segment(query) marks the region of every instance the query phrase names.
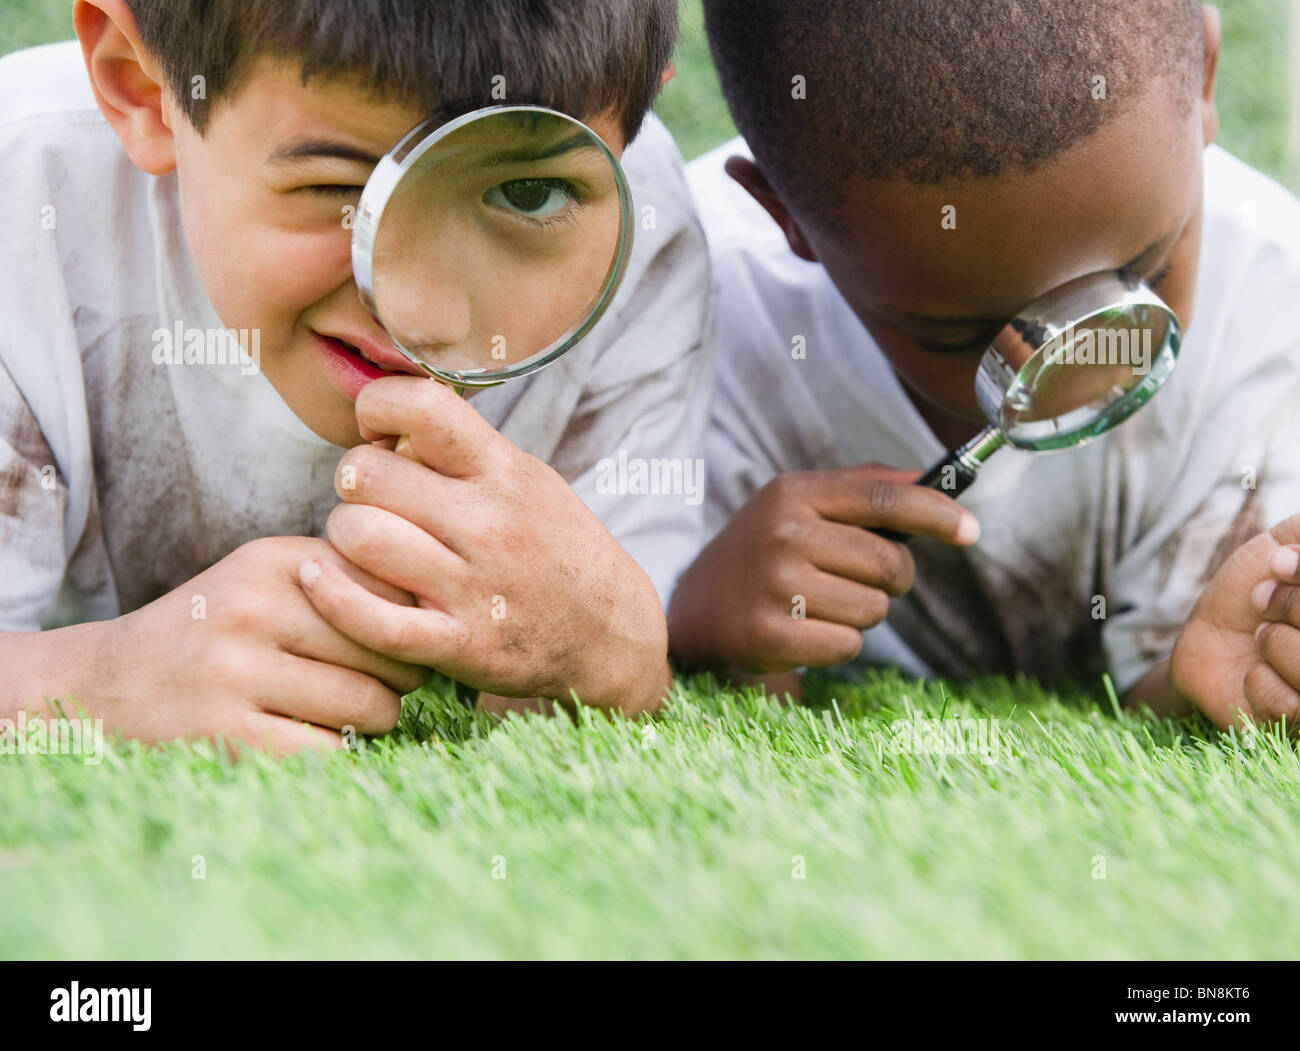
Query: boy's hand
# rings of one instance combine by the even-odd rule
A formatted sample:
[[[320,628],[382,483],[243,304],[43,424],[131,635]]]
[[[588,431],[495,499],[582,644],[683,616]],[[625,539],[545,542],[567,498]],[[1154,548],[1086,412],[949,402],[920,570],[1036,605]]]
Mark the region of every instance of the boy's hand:
[[[869,529],[886,529],[968,547],[978,541],[980,527],[972,514],[943,493],[913,484],[921,475],[872,465],[842,470],[786,474],[773,480],[739,511],[685,573],[669,609],[673,652],[688,665],[762,675],[807,666],[830,666],[853,660],[862,647],[862,632],[886,620],[890,598],[905,595],[914,584],[915,564],[906,546],[873,534]]]
[[[1252,603],[1266,621],[1256,632],[1256,643],[1262,660],[1246,675],[1245,694],[1253,709],[1272,722],[1285,719],[1288,730],[1296,730],[1300,717],[1300,547],[1293,543],[1272,550],[1266,565],[1273,579],[1258,584],[1252,594]],[[1289,521],[1294,525],[1293,533],[1300,534],[1300,516]]]
[[[1191,703],[1221,728],[1241,726],[1243,718],[1265,725],[1285,719],[1288,727],[1295,727],[1300,709],[1300,593],[1300,581],[1289,553],[1300,543],[1300,518],[1298,514],[1242,546],[1225,562],[1200,597],[1175,646],[1170,662],[1169,681],[1181,699]]]
[[[349,561],[415,596],[415,608],[377,597],[329,564],[311,560],[302,567],[303,584],[321,616],[364,647],[431,667],[487,693],[511,697],[542,697],[567,702],[572,688],[584,703],[632,714],[658,706],[669,683],[666,628],[659,598],[649,578],[556,471],[506,440],[449,387],[424,379],[392,377],[369,383],[357,399],[357,417],[367,441],[408,434],[419,463],[375,445],[358,446],[342,458],[335,484],[344,502],[328,518],[328,539]]]
[[[333,628],[317,614],[299,586],[298,569],[305,558],[315,558],[393,602],[412,599],[344,563],[325,541],[311,538],[264,538],[245,544],[210,569],[152,603],[115,620],[48,632],[0,637],[1,646],[16,648],[13,661],[5,648],[5,667],[24,668],[22,645],[31,656],[29,667],[40,667],[39,678],[14,690],[13,702],[29,705],[42,694],[82,704],[91,718],[102,717],[110,730],[149,742],[222,737],[285,755],[307,747],[338,750],[342,745],[339,730],[351,726],[357,734],[385,733],[397,723],[401,695],[421,686],[429,671],[367,650]],[[48,642],[57,663],[38,652]]]

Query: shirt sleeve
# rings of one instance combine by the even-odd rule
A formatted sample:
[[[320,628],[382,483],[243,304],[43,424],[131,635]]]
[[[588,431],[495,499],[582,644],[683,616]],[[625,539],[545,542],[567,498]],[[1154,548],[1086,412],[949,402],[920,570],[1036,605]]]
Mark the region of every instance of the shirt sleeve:
[[[650,377],[610,393],[602,407],[590,407],[591,419],[575,418],[575,426],[603,426],[609,436],[598,443],[608,452],[572,483],[574,489],[651,578],[666,609],[677,581],[703,545],[703,520],[706,479],[703,449],[709,382],[702,346],[696,348],[675,364]]]
[[[1242,281],[1267,309],[1237,299],[1230,321],[1214,342],[1222,351],[1201,376],[1202,388],[1195,398],[1171,402],[1164,426],[1186,435],[1186,443],[1159,464],[1146,458],[1154,476],[1143,479],[1148,496],[1135,541],[1116,562],[1111,615],[1102,626],[1102,641],[1115,684],[1122,692],[1134,687],[1153,666],[1170,656],[1181,629],[1206,585],[1235,550],[1300,510],[1300,336],[1290,304],[1300,303],[1300,282],[1294,262],[1274,261],[1253,271],[1243,269]]]
[[[36,419],[7,370],[0,363],[0,631],[37,631],[55,609],[66,567],[64,532],[64,519],[68,497],[67,487]]]
[[[581,391],[548,460],[652,579],[665,608],[680,575],[702,547],[705,485],[705,438],[712,385],[711,360],[709,262],[705,238],[688,189],[679,153],[664,125],[651,116],[624,161],[634,203],[635,249],[621,293],[582,348],[554,371],[563,377],[565,368],[582,368]]]
[[[656,185],[633,171],[633,186],[638,202],[652,202],[655,229],[639,232],[650,251],[627,296],[601,325],[610,333],[552,461],[613,535],[649,574],[666,609],[677,581],[704,544],[705,444],[712,384],[708,251],[678,163],[660,173]]]

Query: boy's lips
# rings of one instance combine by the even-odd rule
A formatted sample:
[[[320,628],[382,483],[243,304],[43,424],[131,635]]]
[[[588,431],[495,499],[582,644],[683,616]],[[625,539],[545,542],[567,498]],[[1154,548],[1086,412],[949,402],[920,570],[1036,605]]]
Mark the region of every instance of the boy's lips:
[[[325,367],[337,387],[351,400],[355,400],[365,385],[376,379],[391,375],[429,375],[408,360],[394,347],[385,347],[365,338],[349,339],[312,332],[324,360]]]
[[[317,334],[342,345],[347,351],[357,355],[370,364],[390,373],[404,373],[421,376],[428,375],[425,371],[411,361],[395,347],[359,336]]]

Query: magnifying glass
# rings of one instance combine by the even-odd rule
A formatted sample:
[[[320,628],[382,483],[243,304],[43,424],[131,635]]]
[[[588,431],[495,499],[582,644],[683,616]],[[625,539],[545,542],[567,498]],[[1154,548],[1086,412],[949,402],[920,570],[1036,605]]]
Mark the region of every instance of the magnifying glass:
[[[1002,329],[985,354],[976,375],[975,396],[988,425],[980,434],[931,468],[917,483],[958,497],[974,483],[983,464],[1005,445],[1036,454],[1080,447],[1121,425],[1157,395],[1174,371],[1183,336],[1177,316],[1149,286],[1112,270],[1076,279],[1027,305]],[[906,540],[906,535],[879,529],[887,539]]]
[[[444,123],[425,122],[411,131],[379,162],[363,189],[353,227],[352,264],[360,295],[400,352],[427,374],[460,390],[493,386],[543,369],[576,346],[606,311],[624,276],[633,245],[632,198],[624,172],[605,142],[585,124],[563,113],[540,106],[514,105],[479,109]],[[415,457],[406,438],[401,439],[397,451]]]

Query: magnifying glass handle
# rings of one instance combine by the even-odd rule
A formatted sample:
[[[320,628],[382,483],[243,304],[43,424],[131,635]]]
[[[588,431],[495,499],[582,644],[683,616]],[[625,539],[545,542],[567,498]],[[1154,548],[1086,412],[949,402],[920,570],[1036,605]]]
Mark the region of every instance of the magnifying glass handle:
[[[922,476],[915,484],[942,492],[955,499],[972,486],[978,476],[978,472],[986,459],[1005,444],[1005,437],[998,428],[987,428],[974,439],[957,450],[951,452]],[[911,539],[910,535],[887,529],[869,530],[890,541],[904,543]]]
[[[916,484],[925,487],[946,493],[955,499],[966,491],[975,481],[978,475],[979,464],[971,462],[965,448],[950,453],[930,469]]]

